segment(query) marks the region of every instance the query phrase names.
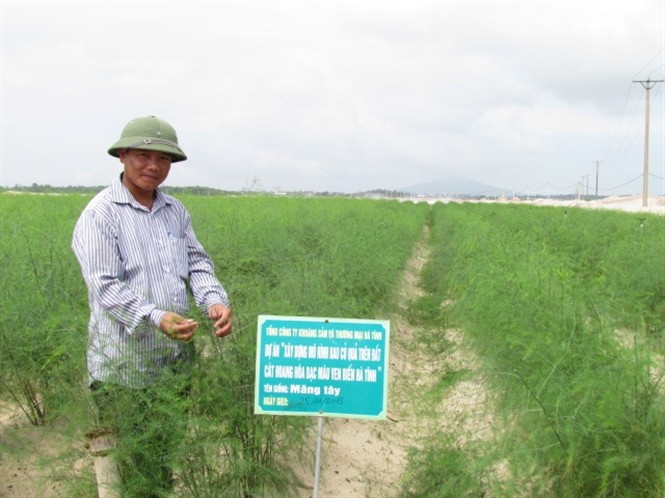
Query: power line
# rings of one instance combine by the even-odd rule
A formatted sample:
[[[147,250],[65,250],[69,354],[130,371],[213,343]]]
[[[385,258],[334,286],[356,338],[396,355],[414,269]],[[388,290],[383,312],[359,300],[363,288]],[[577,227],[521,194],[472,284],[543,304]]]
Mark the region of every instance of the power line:
[[[559,191],[563,192],[568,191],[574,188],[579,188],[580,182],[578,181],[574,183],[565,187],[553,185],[551,182],[547,182],[540,187],[536,188],[527,187],[525,190],[532,192],[537,192],[542,191],[548,188]],[[644,174],[640,174],[629,180],[624,183],[612,187],[604,188],[598,188],[599,191],[605,191],[605,192],[619,189],[628,185],[642,178]],[[659,176],[654,174],[650,173],[650,176],[654,178],[665,180],[665,178]]]
[[[644,131],[645,129],[645,167],[643,173],[624,183],[613,187],[599,189],[598,184],[598,178],[596,178],[596,195],[599,190],[604,191],[617,190],[643,178],[644,202],[646,207],[646,196],[648,196],[648,177],[652,177],[665,180],[664,178],[648,173],[648,166],[649,111],[649,92],[659,82],[664,80],[651,79],[651,75],[665,66],[664,63],[651,70],[646,80],[638,80],[634,79],[628,87],[622,108],[621,114],[609,146],[602,160],[596,161],[596,175],[598,175],[598,167],[600,162],[607,163],[611,166],[621,161],[630,151],[639,134],[641,127],[636,128],[635,133],[624,151],[623,146],[634,124],[642,98],[638,99],[628,126],[615,152],[613,150],[621,124],[624,119],[627,105],[634,83],[640,83],[646,89],[646,113]],[[547,181],[542,187],[525,189],[532,192],[542,191],[548,188],[560,191],[565,191],[579,187],[580,182],[576,182],[563,188]],[[664,46],[646,65],[635,74],[634,78],[646,69],[665,51]],[[611,152],[615,155],[608,161]]]
[[[626,109],[633,86],[633,84],[640,74],[650,67],[655,60],[662,56],[665,51],[664,45],[642,68],[635,73],[632,79],[633,81],[628,85],[621,112],[617,125],[609,145],[605,153],[600,161],[609,167],[621,161],[628,153],[632,147],[633,143],[639,135],[639,131],[642,127],[635,129],[635,134],[624,151],[623,147],[625,142],[632,128],[640,106],[642,101],[642,93],[636,103],[630,121],[618,146],[613,150],[622,124],[626,114]],[[663,68],[664,64],[660,64],[649,72],[647,79],[651,79],[651,81],[656,81],[652,77],[656,72]],[[610,158],[611,153],[614,155]]]
[[[604,191],[607,191],[616,190],[623,187],[628,185],[634,182],[642,177],[642,173],[634,178],[623,184],[614,187],[608,188],[604,188],[598,190]]]
[[[643,71],[655,60],[664,52],[665,52],[665,46],[660,49],[660,50],[645,66],[636,73],[634,74],[632,80],[636,79],[639,74]],[[654,71],[653,71],[649,74],[653,74]],[[663,65],[659,66],[662,67],[662,66]]]
[[[650,77],[656,73],[657,71],[660,72],[662,68],[664,68],[665,67],[665,63],[658,66],[651,71],[648,76]]]
[[[624,144],[630,132],[634,125],[642,99],[642,95],[640,95],[634,107],[630,121],[620,142],[616,149],[612,158],[608,160],[609,150],[601,161],[606,163],[610,166],[619,162],[627,155],[631,148],[633,143],[639,135],[640,127],[636,128],[633,136],[628,143],[628,145],[624,149]],[[619,121],[617,128],[619,127],[620,123]],[[623,116],[619,119],[623,118]]]
[[[607,151],[606,151],[605,155],[601,160],[601,162],[605,162],[611,150],[618,133],[619,127],[623,119],[626,108],[628,101],[632,88],[632,84],[628,85],[627,90],[622,109],[621,114],[617,123],[614,133]]]

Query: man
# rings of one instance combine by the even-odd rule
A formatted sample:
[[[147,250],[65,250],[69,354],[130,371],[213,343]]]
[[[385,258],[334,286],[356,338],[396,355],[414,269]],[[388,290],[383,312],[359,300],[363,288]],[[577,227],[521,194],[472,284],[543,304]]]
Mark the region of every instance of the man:
[[[170,456],[178,438],[185,434],[186,401],[189,390],[188,368],[193,358],[192,339],[199,325],[197,321],[187,317],[189,310],[189,288],[197,306],[212,320],[216,337],[225,337],[232,332],[232,316],[226,291],[215,277],[213,263],[195,236],[188,211],[181,203],[157,189],[168,177],[172,163],[186,160],[187,156],[179,146],[175,130],[168,122],[153,116],[133,119],[123,130],[120,139],[107,151],[124,165],[123,171],[108,187],[93,198],[81,215],[74,229],[72,248],[80,264],[87,287],[90,309],[88,357],[89,385],[98,408],[100,422],[118,433],[117,457],[125,495],[142,496],[161,496],[167,493],[171,484]]]

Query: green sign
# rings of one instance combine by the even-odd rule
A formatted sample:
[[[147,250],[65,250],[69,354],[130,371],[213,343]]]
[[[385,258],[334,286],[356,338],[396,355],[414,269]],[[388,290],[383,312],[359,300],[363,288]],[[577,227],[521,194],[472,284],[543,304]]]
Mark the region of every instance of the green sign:
[[[378,419],[385,419],[387,407],[388,359],[390,326],[389,321],[314,318],[310,317],[286,317],[262,315],[258,317],[255,397],[255,414],[302,415]]]

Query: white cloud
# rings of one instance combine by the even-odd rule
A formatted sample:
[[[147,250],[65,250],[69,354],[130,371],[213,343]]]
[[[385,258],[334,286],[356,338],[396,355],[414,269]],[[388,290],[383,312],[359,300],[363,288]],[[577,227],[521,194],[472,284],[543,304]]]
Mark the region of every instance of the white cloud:
[[[2,2],[2,183],[107,183],[115,161],[104,154],[129,119],[153,113],[173,123],[191,160],[170,175],[171,184],[207,184],[213,187],[239,189],[257,175],[265,187],[355,191],[381,187],[394,188],[451,175],[462,175],[498,186],[545,183],[555,177],[576,179],[591,169],[592,161],[605,155],[614,135],[635,137],[643,120],[643,90],[631,81],[633,77],[663,78],[663,2],[281,2],[60,2]],[[641,172],[640,144],[608,157],[607,180],[621,183]],[[657,88],[652,94],[653,171],[663,167],[663,93]]]

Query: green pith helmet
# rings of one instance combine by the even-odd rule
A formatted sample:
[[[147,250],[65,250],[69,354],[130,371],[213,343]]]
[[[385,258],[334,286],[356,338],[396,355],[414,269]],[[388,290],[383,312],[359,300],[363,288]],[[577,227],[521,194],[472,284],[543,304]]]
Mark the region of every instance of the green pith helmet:
[[[131,149],[153,150],[165,153],[172,157],[172,162],[185,161],[187,157],[184,152],[179,146],[175,129],[167,122],[154,116],[149,116],[134,119],[127,124],[123,130],[120,138],[107,152],[114,157],[119,157],[119,151],[130,148]]]

